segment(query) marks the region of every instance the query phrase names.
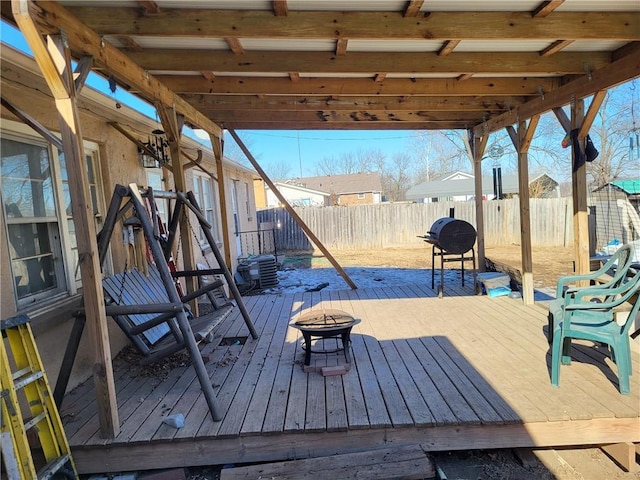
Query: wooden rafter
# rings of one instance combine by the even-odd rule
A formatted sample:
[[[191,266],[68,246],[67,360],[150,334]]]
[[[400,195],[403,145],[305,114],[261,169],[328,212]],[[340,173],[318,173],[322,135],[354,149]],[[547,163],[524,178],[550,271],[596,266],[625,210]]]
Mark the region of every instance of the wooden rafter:
[[[12,113],[21,120],[41,135],[45,140],[59,149],[63,149],[62,141],[47,128],[31,116],[14,105],[3,97],[0,97],[2,106]]]
[[[202,95],[186,94],[182,97],[200,111],[207,113],[218,110],[248,110],[252,112],[258,110],[281,111],[299,111],[301,106],[314,110],[329,108],[336,110],[350,110],[366,108],[376,110],[402,111],[415,110],[502,112],[513,106],[523,103],[532,97],[528,96],[488,96],[484,97],[474,96],[380,96],[375,97],[343,95],[335,96],[311,96],[269,95],[261,99],[253,95]],[[383,74],[378,74],[374,80],[378,82],[386,81]]]
[[[286,55],[279,51],[246,51],[240,59],[223,51],[215,50],[147,49],[142,52],[131,52],[129,57],[145,70],[184,71],[196,71],[207,70],[243,73],[254,72],[270,72],[277,73],[293,71],[313,73],[320,71],[328,73],[369,73],[381,71],[400,74],[419,73],[456,74],[460,72],[502,75],[522,72],[524,64],[530,74],[553,72],[557,75],[584,74],[584,64],[589,65],[592,71],[610,64],[611,55],[607,52],[561,52],[550,57],[542,57],[536,52],[481,52],[455,53],[445,56],[439,56],[434,53],[423,53],[418,63],[415,53],[406,52],[380,53],[355,52],[345,56],[337,56],[332,52],[290,52]],[[499,54],[500,62],[495,61]]]
[[[288,9],[287,0],[273,0],[273,12],[275,16],[287,16],[288,12]]]
[[[299,73],[295,72],[289,72],[289,77],[292,82],[298,82],[300,79],[300,77]]]
[[[570,103],[572,99],[584,98],[598,91],[610,88],[631,78],[640,77],[640,56],[630,54],[604,68],[594,71],[591,75],[581,77],[541,96],[488,121],[486,125],[490,132],[515,124],[518,118],[528,118],[532,116]],[[477,130],[486,126],[482,125],[475,128]]]
[[[532,17],[537,18],[544,18],[552,13],[559,7],[564,3],[564,0],[546,0],[541,3],[532,13]]]
[[[209,71],[202,71],[201,73],[202,75],[206,80],[211,82],[215,80],[216,78],[213,72]]]
[[[79,57],[87,55],[93,57],[95,65],[112,74],[122,83],[129,86],[140,94],[144,98],[153,102],[157,99],[163,104],[169,106],[175,106],[180,113],[184,114],[189,123],[216,135],[221,135],[221,128],[192,107],[166,87],[146,71],[117,49],[104,41],[102,37],[82,23],[57,2],[41,2],[36,5],[31,2],[26,2],[25,6],[29,11],[40,29],[45,32],[57,32],[64,30],[72,52]],[[53,84],[54,95],[63,87]]]
[[[139,5],[140,4],[145,15],[156,15],[160,13],[160,9],[158,5],[155,1],[139,0],[138,1]]]
[[[244,94],[249,95],[266,94],[291,95],[373,95],[378,96],[393,95],[397,96],[416,95],[440,96],[463,95],[477,96],[508,95],[538,95],[538,88],[548,92],[560,86],[560,78],[551,78],[516,77],[510,78],[471,78],[462,83],[453,78],[437,78],[417,79],[387,78],[383,84],[377,84],[369,79],[357,78],[336,79],[326,78],[301,78],[293,83],[287,78],[217,77],[214,89],[206,79],[195,76],[186,76],[162,75],[157,77],[162,83],[178,93],[196,93],[208,92],[235,95]]]
[[[144,49],[129,35],[117,35],[115,36],[118,40],[123,46],[123,48],[129,51],[136,52],[140,52]]]
[[[382,83],[385,79],[387,75],[386,73],[377,73],[375,76],[374,81],[377,83]]]
[[[233,53],[237,55],[242,54],[244,53],[244,49],[240,41],[237,37],[226,37],[225,40],[230,49]]]
[[[349,39],[426,39],[445,41],[451,39],[471,40],[548,39],[583,39],[588,40],[603,39],[636,40],[638,35],[634,22],[629,22],[629,12],[557,12],[545,19],[533,18],[530,12],[433,12],[426,18],[417,23],[413,17],[391,16],[386,12],[317,12],[289,11],[286,17],[275,16],[271,11],[257,11],[186,9],[162,9],[159,15],[140,17],[138,11],[132,8],[80,7],[69,6],[69,10],[88,26],[100,34],[155,35],[183,37],[190,34],[194,37],[213,38],[224,38],[234,36],[245,38],[337,39],[348,32]]]
[[[540,52],[540,56],[549,56],[554,54],[560,51],[568,46],[574,42],[573,40],[557,40],[547,47]]]
[[[421,7],[424,3],[424,0],[409,0],[403,14],[404,17],[415,17],[419,15]]]
[[[449,40],[445,42],[444,43],[438,52],[438,56],[446,56],[453,52],[453,50],[457,47],[460,42],[460,40]]]
[[[335,51],[336,55],[341,56],[342,56],[346,55],[348,43],[348,39],[344,38],[341,38],[336,41],[336,47]]]

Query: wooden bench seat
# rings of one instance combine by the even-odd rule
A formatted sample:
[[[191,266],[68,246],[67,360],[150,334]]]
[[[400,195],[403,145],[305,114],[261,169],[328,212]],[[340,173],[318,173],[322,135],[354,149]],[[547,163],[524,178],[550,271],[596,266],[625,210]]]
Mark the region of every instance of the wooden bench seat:
[[[155,267],[149,266],[148,276],[135,269],[119,273],[103,279],[103,286],[105,291],[106,313],[113,318],[139,352],[144,356],[143,363],[151,363],[165,356],[176,352],[184,348],[184,340],[175,318],[175,313],[184,309],[187,313],[192,331],[196,342],[209,341],[214,328],[231,313],[234,304],[226,300],[222,303],[218,300],[220,295],[206,295],[210,300],[213,311],[197,318],[192,315],[187,302],[221,288],[224,282],[216,280],[200,288],[195,292],[182,297],[182,303],[176,304],[171,303],[159,273]]]

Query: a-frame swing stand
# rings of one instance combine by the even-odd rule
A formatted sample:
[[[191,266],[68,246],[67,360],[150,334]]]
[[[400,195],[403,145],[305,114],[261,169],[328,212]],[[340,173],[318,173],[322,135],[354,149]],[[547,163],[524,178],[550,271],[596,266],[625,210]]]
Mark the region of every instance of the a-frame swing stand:
[[[195,215],[220,268],[214,269],[179,272],[183,276],[222,274],[227,282],[231,297],[235,300],[253,339],[259,338],[232,276],[216,243],[211,232],[211,226],[200,209],[192,193],[154,191],[150,188],[141,190],[137,185],[132,184],[127,187],[120,185],[115,187],[103,228],[98,235],[98,248],[100,264],[104,262],[109,244],[117,222],[121,219],[132,209],[131,213],[138,220],[152,258],[168,298],[168,303],[142,303],[134,305],[107,305],[105,309],[107,315],[159,314],[153,321],[157,324],[164,322],[170,325],[172,333],[189,354],[213,419],[218,422],[223,416],[217,405],[211,381],[205,368],[189,319],[189,311],[184,301],[197,298],[200,294],[206,293],[204,288],[181,297],[169,266],[169,261],[176,238],[176,234],[182,214],[188,216],[190,212]],[[84,324],[84,319],[81,314],[75,324],[64,358],[54,396],[59,406],[64,395],[79,343]],[[175,202],[166,237],[160,235],[159,220],[155,205],[155,198],[168,199]],[[192,241],[188,238],[181,241]]]

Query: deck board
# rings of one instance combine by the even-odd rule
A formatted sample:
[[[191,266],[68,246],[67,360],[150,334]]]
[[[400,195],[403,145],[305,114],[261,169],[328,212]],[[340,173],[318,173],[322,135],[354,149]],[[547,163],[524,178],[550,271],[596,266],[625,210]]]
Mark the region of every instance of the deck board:
[[[238,308],[217,327],[213,343],[203,347],[207,368],[224,418],[220,423],[212,420],[192,366],[174,368],[163,378],[140,376],[141,369],[116,358],[114,368],[121,433],[114,439],[100,438],[92,382],[86,382],[65,397],[61,413],[78,468],[83,473],[97,473],[107,464],[117,470],[281,460],[361,451],[389,441],[396,445],[422,444],[428,451],[507,446],[554,446],[584,443],[614,443],[620,441],[640,441],[639,370],[638,347],[635,343],[630,396],[619,395],[616,371],[607,351],[586,343],[575,347],[573,364],[562,367],[560,388],[552,388],[549,379],[549,347],[545,336],[546,310],[505,297],[474,296],[470,282],[463,288],[458,280],[447,283],[443,299],[430,289],[426,277],[424,284],[375,289],[311,292],[293,295],[267,295],[246,297],[245,303],[260,336],[239,345],[219,345],[222,338],[246,337],[248,333]],[[339,308],[363,320],[352,329],[352,368],[343,375],[323,377],[319,372],[304,373],[301,333],[288,325],[294,318],[309,309]],[[311,354],[316,365],[339,365],[345,360],[342,352],[327,355]],[[161,423],[165,416],[177,413],[185,415],[185,427],[177,429]],[[325,346],[338,346],[336,339],[328,339]]]

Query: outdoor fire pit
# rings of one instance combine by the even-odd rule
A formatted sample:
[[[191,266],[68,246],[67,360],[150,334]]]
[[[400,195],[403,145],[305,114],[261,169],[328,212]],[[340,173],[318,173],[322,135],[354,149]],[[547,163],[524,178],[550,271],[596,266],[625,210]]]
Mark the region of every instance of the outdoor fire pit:
[[[360,319],[356,318],[344,311],[332,309],[324,309],[320,310],[312,310],[300,315],[299,319],[290,325],[300,330],[303,336],[304,342],[305,358],[304,365],[309,367],[311,360],[311,353],[319,353],[326,354],[344,351],[345,359],[348,366],[351,362],[350,349],[350,333],[353,326],[360,323]],[[312,350],[312,341],[313,337],[325,339],[330,338],[340,338],[342,342],[342,348],[319,350]]]

